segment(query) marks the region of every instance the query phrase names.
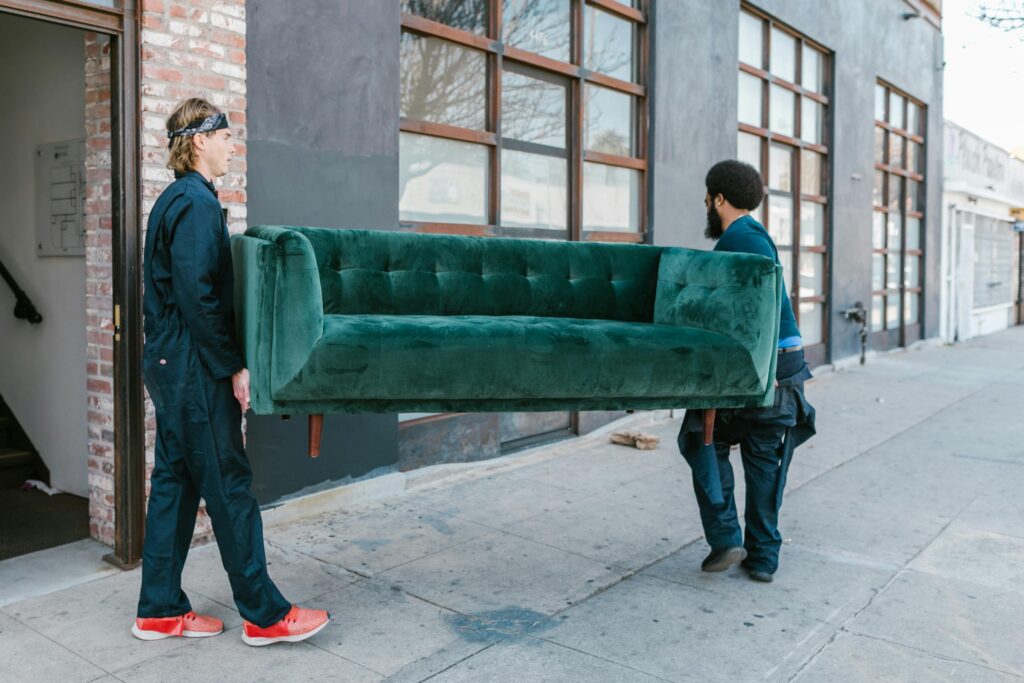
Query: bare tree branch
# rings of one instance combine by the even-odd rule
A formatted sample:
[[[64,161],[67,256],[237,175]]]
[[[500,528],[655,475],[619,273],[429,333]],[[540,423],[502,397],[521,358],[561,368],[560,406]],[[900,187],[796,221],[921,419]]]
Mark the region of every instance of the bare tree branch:
[[[993,1],[980,3],[977,10],[976,16],[979,20],[1006,31],[1024,30],[1024,0],[994,0]]]

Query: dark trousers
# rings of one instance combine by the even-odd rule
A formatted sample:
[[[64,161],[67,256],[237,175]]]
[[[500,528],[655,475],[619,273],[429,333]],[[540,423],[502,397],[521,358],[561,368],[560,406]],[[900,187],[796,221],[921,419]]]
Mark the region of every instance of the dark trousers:
[[[796,417],[795,402],[786,400],[785,391],[800,391],[802,400],[802,381],[788,387],[777,389],[777,406],[760,409],[745,409],[741,411],[719,411],[716,419],[714,448],[721,487],[722,503],[712,502],[714,492],[709,489],[707,480],[698,478],[694,459],[700,456],[697,450],[684,451],[684,456],[694,469],[693,483],[707,542],[714,550],[743,545],[749,554],[744,566],[770,573],[776,572],[781,542],[778,521],[789,466],[795,445],[790,432]],[[739,443],[746,487],[745,532],[741,535],[734,495],[735,481],[730,456],[731,445]],[[778,355],[776,378],[780,381],[790,379],[805,369],[802,350]]]
[[[201,496],[205,500],[222,560],[239,612],[247,620],[262,627],[278,622],[291,607],[268,576],[260,511],[251,489],[252,472],[242,444],[240,407],[233,395],[230,379],[213,380],[202,366],[186,329],[174,325],[147,333],[144,361],[145,381],[156,410],[157,436],[145,530],[142,581],[138,611],[138,617],[176,616],[192,610],[189,600],[181,586],[181,575],[190,546]]]

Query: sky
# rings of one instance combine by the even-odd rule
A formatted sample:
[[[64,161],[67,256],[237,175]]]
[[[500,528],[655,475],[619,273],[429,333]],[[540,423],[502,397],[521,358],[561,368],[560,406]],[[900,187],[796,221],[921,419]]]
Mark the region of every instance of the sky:
[[[979,0],[943,0],[943,28],[945,47],[944,98],[944,117],[953,122],[1004,148],[1024,157],[1024,28],[1008,32],[975,19]]]

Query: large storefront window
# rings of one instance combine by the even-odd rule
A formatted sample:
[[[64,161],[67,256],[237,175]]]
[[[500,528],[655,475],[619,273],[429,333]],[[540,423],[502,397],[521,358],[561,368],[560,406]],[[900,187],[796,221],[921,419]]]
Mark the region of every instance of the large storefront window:
[[[645,193],[646,181],[646,15],[643,2],[622,3],[611,0],[402,0],[400,123],[400,221],[409,229],[470,234],[643,242],[646,229]]]
[[[738,95],[738,158],[757,167],[765,178],[770,196],[754,215],[764,224],[776,242],[793,305],[810,361],[823,363],[828,300],[827,264],[828,254],[828,178],[829,130],[826,123],[830,98],[830,57],[826,49],[746,6],[740,13]]]
[[[874,334],[873,345],[879,348],[905,345],[921,337],[920,305],[923,288],[923,257],[924,195],[925,107],[917,100],[883,82],[877,82],[875,91],[874,159],[875,167],[873,183],[872,274],[871,330]]]

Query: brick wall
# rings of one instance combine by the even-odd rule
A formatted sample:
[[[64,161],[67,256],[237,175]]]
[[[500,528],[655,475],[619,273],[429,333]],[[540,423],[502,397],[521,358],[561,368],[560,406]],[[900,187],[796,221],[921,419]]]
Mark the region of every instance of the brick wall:
[[[241,232],[246,228],[245,185],[246,174],[245,123],[246,99],[245,0],[141,0],[141,36],[140,131],[143,229],[156,198],[174,178],[167,166],[166,118],[178,102],[192,96],[205,97],[228,114],[237,150],[229,174],[216,181],[221,202],[227,208],[230,232]],[[87,254],[88,296],[97,298],[96,317],[90,308],[89,436],[90,440],[90,512],[93,537],[112,545],[113,539],[112,433],[110,283],[110,224],[108,199],[106,216],[97,212],[95,240],[90,232]],[[90,96],[88,55],[87,51],[87,108],[95,97],[97,126],[109,125],[109,77],[104,99],[99,74],[96,78],[98,93]],[[146,426],[147,496],[149,473],[152,469],[155,421],[151,404],[147,397]],[[105,159],[109,169],[109,139],[104,147],[91,136],[87,144],[97,146],[94,164],[98,165]],[[202,509],[196,531],[199,539],[208,537],[210,525]],[[109,196],[109,173],[105,191],[97,171],[96,196]],[[109,70],[109,58],[103,53],[98,71]],[[105,116],[99,107],[108,106]]]

